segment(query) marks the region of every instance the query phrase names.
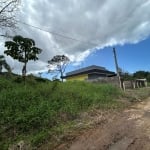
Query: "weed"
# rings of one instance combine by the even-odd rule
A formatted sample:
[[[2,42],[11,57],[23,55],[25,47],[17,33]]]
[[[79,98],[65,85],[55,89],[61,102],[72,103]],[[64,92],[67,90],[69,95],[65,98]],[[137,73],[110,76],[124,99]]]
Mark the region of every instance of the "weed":
[[[12,143],[16,142],[18,138],[23,137],[29,137],[31,144],[36,145],[44,141],[48,136],[47,131],[59,125],[68,121],[72,121],[78,117],[79,113],[90,109],[94,107],[101,109],[106,109],[115,108],[119,107],[118,102],[114,100],[121,94],[119,89],[110,85],[102,84],[103,85],[81,82],[67,82],[63,83],[59,82],[49,82],[44,80],[40,80],[36,81],[33,77],[27,78],[25,86],[18,77],[17,82],[14,82],[14,79],[9,80],[1,77],[0,82],[0,117],[0,145],[3,149],[7,149],[8,143],[8,136],[9,138],[9,142]]]

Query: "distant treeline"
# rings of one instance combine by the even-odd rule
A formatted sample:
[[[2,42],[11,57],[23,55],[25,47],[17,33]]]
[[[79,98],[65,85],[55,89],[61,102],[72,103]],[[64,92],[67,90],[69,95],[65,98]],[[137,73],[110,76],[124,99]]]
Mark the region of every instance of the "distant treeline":
[[[121,77],[125,80],[131,80],[143,78],[146,78],[149,83],[150,81],[150,72],[148,71],[138,71],[132,74],[125,72],[126,73],[121,73]]]

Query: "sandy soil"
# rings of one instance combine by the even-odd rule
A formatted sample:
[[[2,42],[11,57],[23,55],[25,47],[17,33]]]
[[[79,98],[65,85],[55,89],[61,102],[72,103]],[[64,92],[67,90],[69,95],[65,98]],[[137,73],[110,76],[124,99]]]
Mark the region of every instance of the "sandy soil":
[[[88,130],[81,135],[73,141],[70,145],[66,147],[66,145],[62,145],[56,148],[58,150],[150,150],[150,98],[145,101],[134,105],[130,108],[125,110],[120,114],[115,115],[117,116],[110,115],[108,119],[108,122],[103,125],[95,126],[97,127],[91,130]]]

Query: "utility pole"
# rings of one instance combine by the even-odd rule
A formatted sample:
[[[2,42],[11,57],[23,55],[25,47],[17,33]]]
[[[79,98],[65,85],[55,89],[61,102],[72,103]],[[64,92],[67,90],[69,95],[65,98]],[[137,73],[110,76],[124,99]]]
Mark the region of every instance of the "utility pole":
[[[116,51],[114,47],[113,50],[113,51],[115,63],[117,75],[120,87],[121,88],[122,88],[121,83],[121,78],[120,77],[118,64],[117,60]]]

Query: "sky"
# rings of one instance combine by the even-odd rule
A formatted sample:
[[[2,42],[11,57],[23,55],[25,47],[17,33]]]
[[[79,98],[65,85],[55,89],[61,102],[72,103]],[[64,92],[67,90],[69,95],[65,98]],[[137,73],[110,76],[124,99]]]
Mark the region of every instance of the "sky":
[[[146,39],[137,43],[138,44],[127,44],[120,46],[122,45],[116,45],[115,47],[117,55],[117,59],[119,67],[125,72],[133,73],[134,72],[141,70],[150,71],[150,50],[150,37]],[[107,47],[101,50],[98,50],[94,53],[88,56],[85,60],[83,64],[84,67],[84,64],[89,65],[93,64],[100,65],[104,66],[110,70],[116,71],[114,60],[113,50],[112,52],[113,47]]]
[[[116,49],[119,67],[124,71],[132,73],[139,70],[143,70],[150,71],[149,59],[150,53],[150,4],[150,0],[133,0],[135,1],[127,0],[93,0],[54,0],[22,0],[16,18],[18,21],[18,29],[14,31],[9,30],[9,34],[14,35],[20,35],[34,39],[37,46],[43,50],[39,56],[39,60],[35,62],[32,61],[28,63],[27,69],[28,73],[48,72],[47,61],[51,59],[54,55],[63,54],[69,57],[71,61],[66,71],[70,71],[91,65],[97,65],[105,67],[109,70],[115,71],[115,67],[112,49],[114,46]],[[11,66],[14,72],[20,74],[22,69],[23,64],[22,64],[11,58],[6,56],[7,61]],[[4,44],[5,39],[0,38],[0,53],[1,55],[5,49]],[[7,30],[0,30],[1,33],[5,33]],[[43,77],[47,77],[49,74],[43,74]]]

